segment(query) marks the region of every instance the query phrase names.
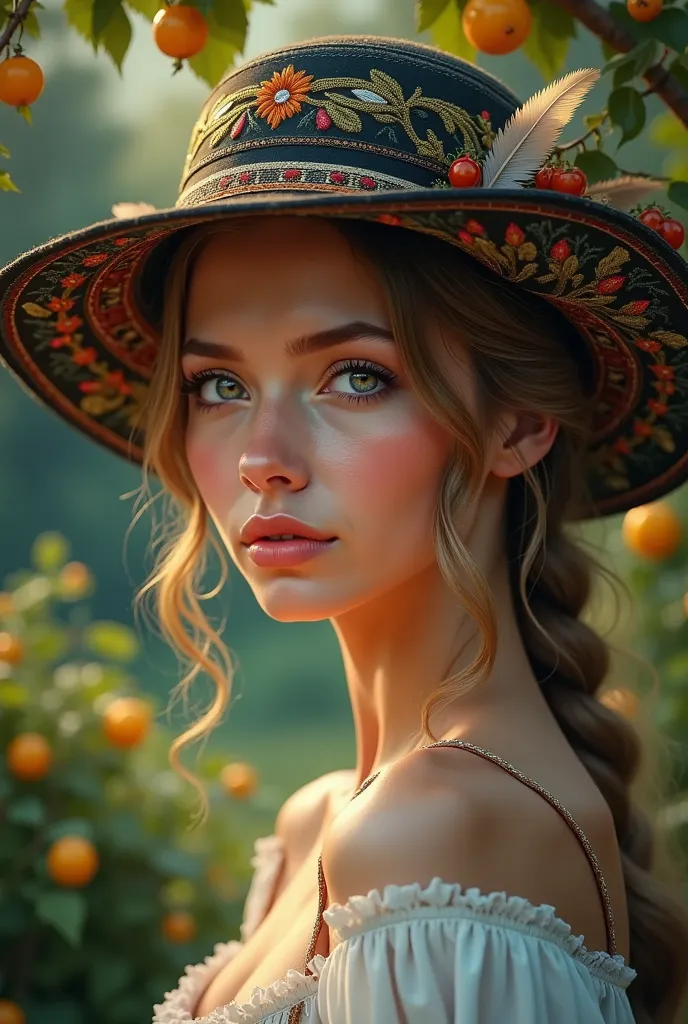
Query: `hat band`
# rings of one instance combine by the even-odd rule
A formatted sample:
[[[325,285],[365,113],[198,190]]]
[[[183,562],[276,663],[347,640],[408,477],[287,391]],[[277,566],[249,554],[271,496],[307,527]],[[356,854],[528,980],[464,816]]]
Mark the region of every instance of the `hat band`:
[[[278,161],[239,165],[228,172],[227,168],[209,175],[200,182],[185,189],[177,201],[177,206],[186,207],[215,201],[220,198],[256,191],[285,190],[335,191],[348,192],[405,189],[418,189],[418,183],[407,179],[344,164],[298,161],[293,162]]]

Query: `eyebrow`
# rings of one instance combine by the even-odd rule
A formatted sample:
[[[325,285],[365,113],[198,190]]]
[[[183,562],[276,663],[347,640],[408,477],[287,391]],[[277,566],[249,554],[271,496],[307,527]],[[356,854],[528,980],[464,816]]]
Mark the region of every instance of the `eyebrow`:
[[[393,333],[387,328],[363,321],[355,321],[291,340],[285,346],[285,352],[290,358],[313,353],[341,344],[348,341],[377,338],[394,343]],[[182,356],[191,354],[229,359],[235,362],[243,362],[245,357],[242,351],[234,346],[190,337],[182,346]]]

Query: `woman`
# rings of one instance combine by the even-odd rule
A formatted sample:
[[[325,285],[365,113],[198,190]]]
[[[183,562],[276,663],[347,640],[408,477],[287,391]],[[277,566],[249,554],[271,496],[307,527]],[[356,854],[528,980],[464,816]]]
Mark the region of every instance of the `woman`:
[[[685,262],[639,220],[596,201],[533,187],[563,127],[597,76],[589,70],[567,76],[521,108],[508,90],[480,69],[430,48],[392,40],[354,38],[315,41],[263,56],[229,75],[212,94],[194,130],[177,207],[98,224],[26,255],[2,272],[6,364],[38,395],[101,443],[143,462],[181,509],[179,524],[142,593],[155,591],[164,633],[194,665],[182,688],[204,669],[217,684],[216,704],[172,748],[176,767],[180,748],[217,724],[230,696],[231,664],[224,642],[204,615],[194,581],[207,540],[229,554],[268,615],[283,622],[330,618],[341,646],[356,730],[357,766],[319,778],[290,798],[278,814],[274,835],[259,842],[240,942],[223,943],[154,1009],[156,1023],[295,1024],[551,1022],[585,1024],[674,1021],[682,995],[688,932],[685,915],[652,878],[651,826],[628,799],[641,751],[632,726],[595,698],[608,669],[608,646],[580,619],[596,566],[564,530],[570,521],[622,510],[665,493],[684,480],[688,440],[679,397],[687,367]]]

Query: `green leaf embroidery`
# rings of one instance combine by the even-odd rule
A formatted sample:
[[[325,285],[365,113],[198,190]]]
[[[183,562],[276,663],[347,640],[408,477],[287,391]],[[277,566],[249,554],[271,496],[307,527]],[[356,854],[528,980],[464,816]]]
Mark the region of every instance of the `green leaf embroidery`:
[[[323,106],[326,110],[335,125],[344,131],[360,132],[362,129],[362,123],[358,114],[354,111],[336,103],[334,94],[328,94],[330,98],[330,102],[323,102]]]

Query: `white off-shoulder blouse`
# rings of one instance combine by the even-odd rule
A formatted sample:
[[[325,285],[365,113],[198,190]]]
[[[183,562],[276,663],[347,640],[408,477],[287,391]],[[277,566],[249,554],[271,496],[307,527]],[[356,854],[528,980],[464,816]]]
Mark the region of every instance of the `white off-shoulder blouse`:
[[[612,952],[589,951],[549,904],[535,905],[521,897],[500,892],[487,893],[435,878],[428,884],[389,885],[324,909],[322,918],[330,930],[330,956],[317,955],[308,960],[305,973],[293,970],[264,989],[256,986],[248,1003],[231,1002],[200,1018],[192,1015],[209,983],[237,954],[267,914],[284,855],[282,840],[274,834],[256,840],[252,862],[255,871],[244,909],[240,941],[220,942],[202,964],[188,966],[176,989],[165,994],[162,1004],[155,1006],[153,1024],[306,1024],[635,1024],[626,989],[637,975],[614,950],[612,913],[598,867],[595,874],[606,911]],[[496,756],[463,741],[439,741],[462,746],[493,760],[546,797],[573,824],[569,814],[550,796]],[[597,862],[578,825],[574,826],[589,858]]]

